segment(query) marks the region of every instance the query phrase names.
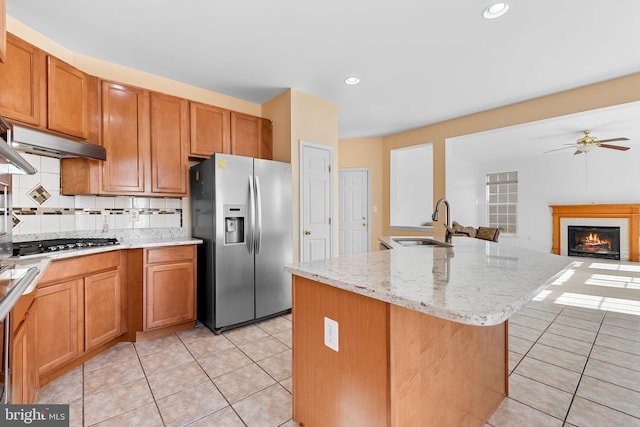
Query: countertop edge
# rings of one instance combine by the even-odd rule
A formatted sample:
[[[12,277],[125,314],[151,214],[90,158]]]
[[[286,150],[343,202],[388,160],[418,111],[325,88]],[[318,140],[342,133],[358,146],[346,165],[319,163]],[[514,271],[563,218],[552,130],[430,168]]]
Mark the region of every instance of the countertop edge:
[[[47,258],[51,260],[63,259],[67,258],[87,255],[117,250],[172,246],[189,245],[200,244],[204,242],[200,239],[196,238],[179,238],[177,239],[168,239],[164,240],[152,239],[139,239],[127,241],[121,241],[118,245],[100,246],[88,249],[81,249],[39,254],[30,255],[19,257],[12,257],[6,258],[6,261],[15,263],[42,258]]]
[[[458,309],[434,305],[409,297],[386,292],[369,286],[365,278],[361,285],[352,277],[347,280],[339,277],[334,277],[329,274],[323,274],[316,271],[309,271],[304,265],[296,264],[285,266],[285,271],[307,279],[389,303],[405,308],[464,324],[479,326],[493,326],[502,323],[535,298],[538,294],[549,286],[560,276],[575,265],[576,260],[567,260],[566,264],[560,263],[559,268],[556,272],[546,279],[541,279],[541,283],[533,285],[507,303],[494,307],[485,307],[475,311],[460,307]],[[393,237],[385,236],[377,238],[380,242],[391,248],[392,251],[415,251],[420,249],[404,247],[392,241]],[[497,245],[490,242],[491,245]]]

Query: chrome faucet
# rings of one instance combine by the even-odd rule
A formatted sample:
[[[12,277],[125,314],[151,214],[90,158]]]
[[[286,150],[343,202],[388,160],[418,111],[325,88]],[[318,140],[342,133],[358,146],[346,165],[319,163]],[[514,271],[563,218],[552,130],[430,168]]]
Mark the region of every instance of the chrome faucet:
[[[444,198],[440,198],[436,203],[435,209],[432,215],[432,220],[438,222],[440,205],[443,203],[445,204],[447,212],[446,212],[445,235],[445,243],[451,243],[453,233],[453,229],[451,228],[450,213],[450,206],[448,201]]]

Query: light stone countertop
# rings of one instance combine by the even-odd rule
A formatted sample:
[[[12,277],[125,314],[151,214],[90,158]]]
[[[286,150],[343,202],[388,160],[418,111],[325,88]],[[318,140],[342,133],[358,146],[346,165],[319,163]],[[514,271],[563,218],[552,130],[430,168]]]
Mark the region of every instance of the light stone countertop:
[[[119,244],[115,245],[101,246],[82,249],[67,250],[56,252],[29,255],[17,257],[8,257],[7,261],[13,263],[24,263],[30,260],[45,257],[51,260],[61,259],[92,254],[116,250],[171,246],[201,244],[201,239],[185,237],[170,238],[164,237],[148,237],[150,238],[130,239],[119,239]]]
[[[470,325],[489,326],[500,324],[535,297],[575,262],[572,258],[529,250],[514,246],[465,237],[454,237],[452,248],[431,246],[403,247],[387,237],[378,239],[394,249],[289,265],[284,269],[294,274],[329,285],[445,319]]]

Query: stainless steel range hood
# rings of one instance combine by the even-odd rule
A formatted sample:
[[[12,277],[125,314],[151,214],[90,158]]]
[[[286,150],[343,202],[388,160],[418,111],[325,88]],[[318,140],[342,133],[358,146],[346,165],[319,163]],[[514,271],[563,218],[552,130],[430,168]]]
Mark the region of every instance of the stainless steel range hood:
[[[6,137],[8,131],[10,137],[10,126],[0,118],[0,132],[3,136],[4,141],[0,141],[0,174],[34,174],[38,171],[34,167],[15,151],[7,141]]]
[[[59,158],[86,158],[100,160],[106,160],[106,151],[103,147],[84,142],[73,140],[15,124],[8,124],[5,126],[0,126],[1,136],[13,149],[38,155]]]

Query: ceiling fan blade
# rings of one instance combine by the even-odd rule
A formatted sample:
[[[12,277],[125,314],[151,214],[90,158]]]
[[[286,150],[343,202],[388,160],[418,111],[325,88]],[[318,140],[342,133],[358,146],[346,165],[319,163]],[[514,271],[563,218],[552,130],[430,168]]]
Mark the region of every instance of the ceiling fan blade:
[[[620,138],[604,139],[600,139],[599,142],[606,142],[623,141],[628,141],[629,139],[630,138],[622,137],[618,137]]]
[[[630,147],[619,146],[615,145],[605,144],[599,144],[600,147],[605,148],[613,149],[622,151],[626,151],[630,149]]]
[[[542,153],[548,153],[563,150],[573,148],[577,147],[576,146],[575,144],[571,144],[571,146],[570,147],[566,147],[555,149],[549,150]]]
[[[582,153],[583,153],[583,151],[577,150],[574,152],[574,155],[578,155]]]

